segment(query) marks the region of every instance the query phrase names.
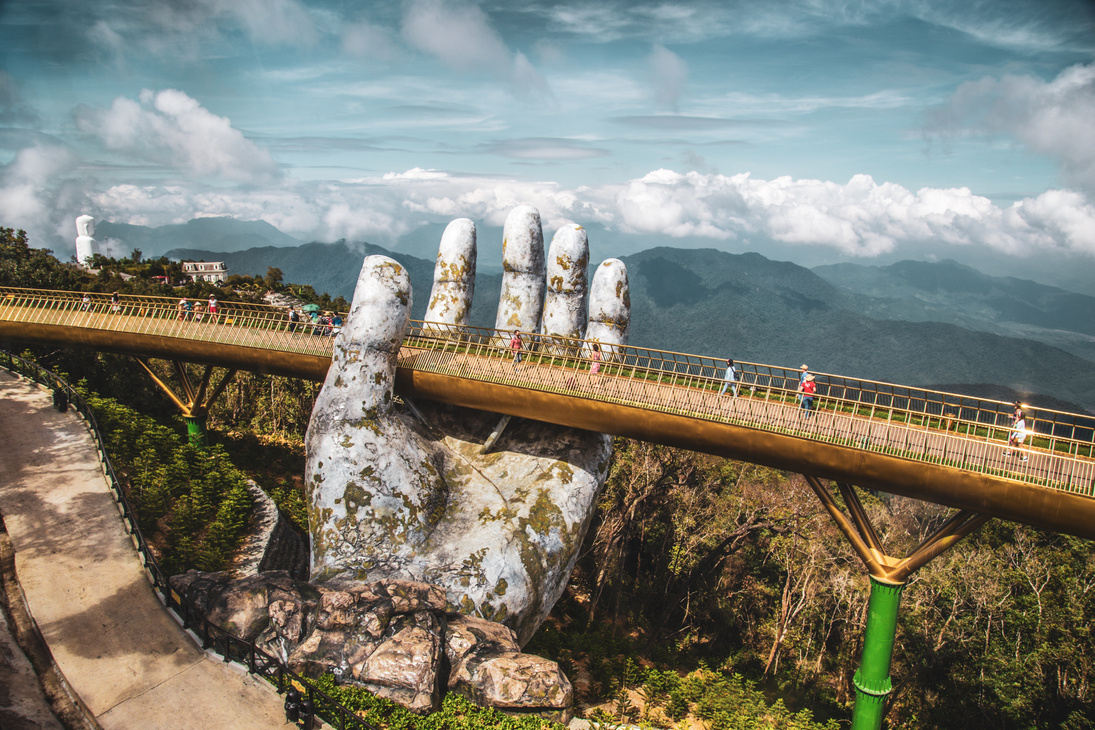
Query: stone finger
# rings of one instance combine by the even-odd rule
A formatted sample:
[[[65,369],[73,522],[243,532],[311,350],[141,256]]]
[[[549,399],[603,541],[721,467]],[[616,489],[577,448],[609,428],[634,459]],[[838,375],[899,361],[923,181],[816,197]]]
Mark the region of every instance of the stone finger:
[[[590,290],[589,309],[589,322],[585,338],[602,343],[603,356],[608,359],[617,352],[613,346],[627,344],[629,336],[630,322],[630,300],[629,283],[626,265],[618,259],[607,259],[598,266],[594,274]]]
[[[546,262],[546,292],[541,326],[543,334],[564,339],[581,339],[586,321],[586,309],[588,293],[587,269],[589,260],[589,249],[586,229],[576,224],[567,224],[558,230],[552,240]]]
[[[341,420],[356,420],[366,416],[376,417],[387,412],[391,406],[397,356],[409,319],[412,295],[408,272],[401,264],[385,256],[374,255],[365,258],[356,287],[350,312],[341,331],[334,340],[332,362],[316,404],[309,429],[315,428],[317,415],[329,423]]]
[[[503,257],[503,279],[499,305],[494,329],[533,332],[537,330],[543,306],[545,269],[542,228],[538,211],[531,206],[523,205],[513,209],[508,216],[504,226]]]
[[[424,321],[467,326],[474,292],[476,265],[476,230],[474,222],[466,218],[452,220],[446,228],[440,242],[435,268],[433,286]]]

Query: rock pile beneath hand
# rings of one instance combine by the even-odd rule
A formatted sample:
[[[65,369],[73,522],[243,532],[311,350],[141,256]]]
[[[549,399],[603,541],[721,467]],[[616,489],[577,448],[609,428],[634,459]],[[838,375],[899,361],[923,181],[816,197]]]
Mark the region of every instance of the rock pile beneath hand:
[[[521,652],[514,631],[501,624],[449,612],[443,589],[428,584],[402,580],[313,584],[293,579],[287,571],[271,571],[237,579],[226,573],[191,572],[170,578],[171,588],[191,602],[211,623],[275,656],[296,673],[314,678],[331,671],[345,684],[357,685],[419,713],[437,709],[446,690],[462,694],[477,704],[519,714],[535,714],[566,724],[573,716],[573,688],[555,662]]]

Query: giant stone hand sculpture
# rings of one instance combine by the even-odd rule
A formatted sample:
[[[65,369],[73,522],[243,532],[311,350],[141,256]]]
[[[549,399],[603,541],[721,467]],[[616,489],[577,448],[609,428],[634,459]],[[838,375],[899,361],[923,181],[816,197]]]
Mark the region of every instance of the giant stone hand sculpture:
[[[409,317],[411,289],[405,268],[387,257],[365,258],[346,325],[335,341],[332,364],[315,406],[307,435],[306,487],[310,501],[311,581],[332,584],[393,578],[418,580],[443,587],[452,609],[504,623],[515,630],[522,645],[532,636],[566,586],[609,466],[612,440],[606,435],[514,418],[489,451],[482,447],[501,419],[495,414],[422,401],[403,413],[395,408],[392,393],[397,355]],[[524,205],[511,212],[504,229],[504,276],[496,327],[535,333],[542,319],[544,334],[595,339],[609,347],[627,343],[630,313],[627,273],[623,263],[611,258],[598,267],[591,287],[587,287],[588,240],[581,226],[565,225],[554,237],[545,267],[540,219],[537,210]],[[466,325],[473,295],[476,254],[475,224],[464,218],[451,223],[442,238],[426,321]]]

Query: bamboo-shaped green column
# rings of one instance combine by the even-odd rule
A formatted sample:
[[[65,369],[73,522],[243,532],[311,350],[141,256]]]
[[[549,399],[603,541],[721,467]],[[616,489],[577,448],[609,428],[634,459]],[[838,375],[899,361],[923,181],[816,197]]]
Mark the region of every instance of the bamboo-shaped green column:
[[[188,416],[184,416],[183,419],[187,427],[189,442],[197,447],[206,447],[206,437],[204,417]]]
[[[906,584],[884,582],[871,575],[870,582],[871,586],[863,644],[861,664],[853,678],[856,696],[852,722],[852,730],[880,730],[884,715],[886,699],[892,690],[890,667],[895,640],[900,596]]]

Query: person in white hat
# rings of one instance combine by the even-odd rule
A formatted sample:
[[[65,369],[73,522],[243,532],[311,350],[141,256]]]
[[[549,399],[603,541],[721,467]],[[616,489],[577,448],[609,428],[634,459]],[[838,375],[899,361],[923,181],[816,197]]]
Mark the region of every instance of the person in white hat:
[[[801,405],[805,412],[805,417],[809,418],[810,416],[816,390],[815,376],[807,372],[804,376],[799,389],[801,393]]]

